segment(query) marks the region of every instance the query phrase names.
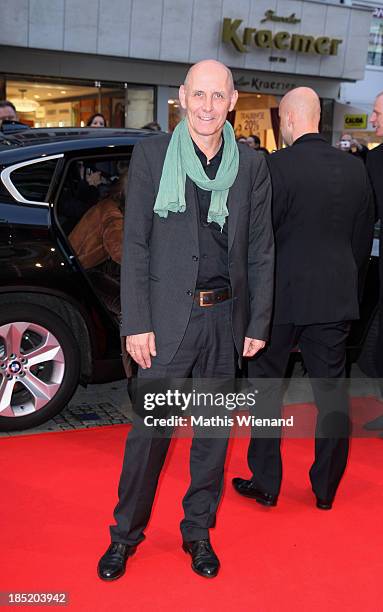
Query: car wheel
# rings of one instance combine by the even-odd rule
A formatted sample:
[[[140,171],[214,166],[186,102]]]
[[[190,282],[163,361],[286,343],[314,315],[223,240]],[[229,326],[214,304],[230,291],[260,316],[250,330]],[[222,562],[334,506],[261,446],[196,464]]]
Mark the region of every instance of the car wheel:
[[[0,306],[0,431],[22,430],[40,425],[60,412],[71,398],[79,382],[80,370],[80,357],[79,348],[71,331],[63,319],[44,307],[28,303],[27,305],[17,304],[4,304]]]
[[[371,377],[377,377],[376,360],[376,350],[378,337],[379,321],[379,316],[377,311],[372,321],[366,336],[361,352],[357,361],[358,365],[364,374]]]

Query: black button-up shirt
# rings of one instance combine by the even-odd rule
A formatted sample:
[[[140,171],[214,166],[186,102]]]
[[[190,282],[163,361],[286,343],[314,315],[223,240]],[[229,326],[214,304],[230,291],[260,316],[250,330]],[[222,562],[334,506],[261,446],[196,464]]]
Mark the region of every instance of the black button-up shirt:
[[[199,245],[200,255],[197,282],[196,288],[200,290],[222,288],[230,285],[228,265],[228,219],[227,217],[222,232],[220,226],[214,222],[208,223],[207,218],[211,200],[211,192],[204,190],[195,185],[199,214]],[[223,143],[215,156],[208,162],[207,158],[194,142],[194,147],[206,174],[210,179],[214,179],[217,173],[222,158],[223,148]]]

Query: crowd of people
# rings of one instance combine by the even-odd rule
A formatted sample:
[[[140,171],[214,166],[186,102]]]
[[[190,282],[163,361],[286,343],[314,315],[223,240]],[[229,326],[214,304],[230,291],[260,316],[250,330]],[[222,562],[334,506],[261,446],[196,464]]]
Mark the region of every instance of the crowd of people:
[[[258,135],[253,134],[246,137],[244,136],[239,136],[237,139],[237,143],[240,144],[245,144],[251,148],[252,149],[266,154],[270,154],[269,153],[268,149],[262,146],[261,145],[261,141]]]
[[[17,122],[19,121],[15,105],[9,100],[0,100],[0,129],[3,121],[8,122]],[[105,117],[102,113],[97,112],[91,115],[86,122],[86,127],[99,128],[104,128],[108,127],[107,121]],[[144,125],[143,125],[141,129],[147,129],[153,131],[161,131],[161,127],[158,122],[152,121]]]
[[[86,123],[86,127],[92,127],[103,128],[108,127],[107,122],[105,116],[101,113],[95,113],[90,117]],[[147,129],[153,131],[161,131],[161,127],[158,122],[152,121],[142,126],[141,129]]]
[[[367,144],[362,139],[358,139],[347,133],[343,133],[340,140],[335,143],[335,147],[342,151],[361,159],[366,164],[367,156],[369,150]],[[270,151],[265,147],[261,145],[261,140],[259,136],[255,134],[244,136],[239,135],[237,138],[237,143],[247,145],[252,149],[259,151],[265,154],[269,154]],[[274,152],[276,151],[274,150],[270,152]]]
[[[368,151],[367,145],[362,139],[357,139],[350,134],[344,133],[335,145],[338,149],[361,159],[366,163]],[[260,137],[256,134],[252,134],[248,136],[239,135],[236,139],[238,144],[245,144],[252,149],[263,153],[267,155],[270,153],[266,147],[262,146]],[[0,102],[0,128],[2,121],[16,122],[18,119],[16,108],[10,100],[4,100]],[[86,127],[103,128],[108,127],[107,121],[105,117],[102,113],[97,112],[91,115],[86,122]],[[142,129],[147,129],[153,131],[161,131],[161,127],[158,122],[152,121],[142,126]]]

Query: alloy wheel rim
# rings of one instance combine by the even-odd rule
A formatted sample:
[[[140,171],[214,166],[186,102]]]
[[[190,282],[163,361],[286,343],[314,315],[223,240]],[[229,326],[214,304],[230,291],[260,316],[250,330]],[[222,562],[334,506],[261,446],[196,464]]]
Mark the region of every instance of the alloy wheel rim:
[[[43,326],[31,322],[19,321],[0,326],[0,417],[18,417],[37,412],[46,406],[53,398],[61,386],[65,371],[65,359],[61,344],[53,334]]]

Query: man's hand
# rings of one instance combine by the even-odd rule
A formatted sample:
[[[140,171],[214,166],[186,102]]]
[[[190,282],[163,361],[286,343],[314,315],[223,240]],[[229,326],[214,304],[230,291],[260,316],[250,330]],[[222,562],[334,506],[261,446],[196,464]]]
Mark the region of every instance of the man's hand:
[[[243,355],[243,357],[253,357],[257,352],[265,347],[265,341],[251,338],[245,337]]]
[[[151,367],[151,356],[156,356],[155,336],[153,332],[139,334],[126,337],[126,349],[133,359],[141,368],[146,369]]]

